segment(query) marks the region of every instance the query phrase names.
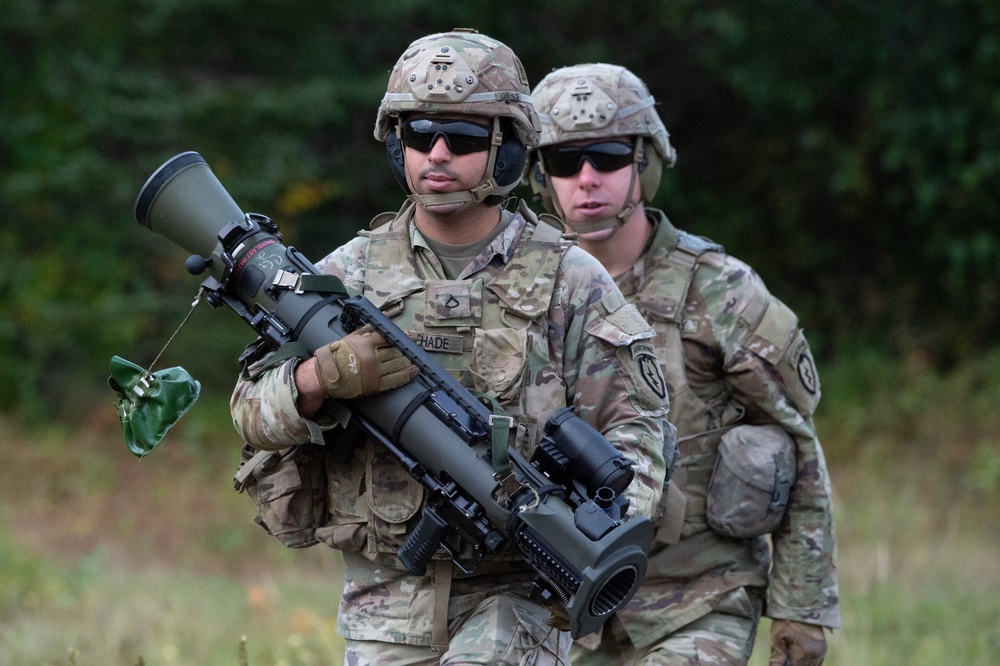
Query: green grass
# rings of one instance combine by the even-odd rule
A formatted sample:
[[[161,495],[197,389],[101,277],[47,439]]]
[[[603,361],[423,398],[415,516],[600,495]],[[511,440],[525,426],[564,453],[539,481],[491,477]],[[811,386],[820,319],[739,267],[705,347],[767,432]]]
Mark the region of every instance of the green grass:
[[[14,611],[6,598],[0,643],[0,663],[14,665],[45,664],[136,664],[140,656],[145,664],[238,664],[243,636],[246,663],[297,666],[331,663],[343,646],[335,631],[335,610],[339,595],[336,572],[325,578],[290,567],[262,575],[260,584],[242,576],[205,575],[183,570],[120,570],[101,551],[90,555],[73,567],[58,567],[49,562],[27,562],[4,547],[0,568],[30,574],[13,584],[14,596],[20,597]]]
[[[837,476],[847,488],[838,494],[837,513],[843,628],[830,636],[829,664],[923,665],[956,664],[985,666],[1000,663],[1000,527],[996,513],[996,502],[983,502],[973,494],[961,494],[944,501],[940,491],[949,484],[934,479],[934,470],[912,461],[877,466],[841,467]],[[753,665],[767,664],[768,637],[766,624],[758,638]]]
[[[251,501],[231,488],[239,448],[227,422],[225,401],[207,399],[182,420],[161,447],[140,461],[126,451],[109,404],[95,405],[91,422],[72,428],[58,424],[28,432],[9,419],[0,419],[4,465],[0,469],[0,666],[218,665],[289,666],[342,663],[343,645],[335,630],[342,569],[337,554],[321,546],[301,551],[287,550],[253,523]],[[831,635],[827,665],[1000,664],[1000,353],[939,376],[914,359],[900,363],[861,354],[824,371],[824,400],[816,420],[829,458],[835,498],[844,627]],[[769,625],[763,622],[752,665],[767,665]]]
[[[864,352],[824,373],[824,402],[816,419],[830,463],[835,499],[843,625],[830,639],[827,664],[925,666],[943,664],[992,665],[1000,662],[1000,354],[994,353],[943,375],[932,372],[916,358],[900,363]],[[758,638],[752,665],[767,664],[769,626],[765,621]]]
[[[108,408],[95,409],[92,423],[71,432],[56,426],[27,434],[8,420],[0,420],[0,435],[7,461],[0,471],[0,666],[67,665],[195,665],[304,666],[342,662],[343,644],[335,629],[342,579],[340,555],[329,549],[288,550],[253,523],[252,500],[233,491],[231,478],[240,454],[234,435],[213,414],[225,412],[225,404],[209,404],[176,427],[162,446],[142,461],[128,453]]]

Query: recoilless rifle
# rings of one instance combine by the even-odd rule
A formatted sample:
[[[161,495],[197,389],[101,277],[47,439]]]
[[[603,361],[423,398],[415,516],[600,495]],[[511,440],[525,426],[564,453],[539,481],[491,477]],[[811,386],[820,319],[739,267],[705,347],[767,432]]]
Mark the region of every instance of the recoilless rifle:
[[[263,346],[275,350],[294,342],[310,353],[368,324],[420,368],[417,378],[400,388],[345,401],[353,422],[383,445],[428,492],[421,518],[397,554],[411,573],[423,576],[431,559],[443,547],[461,567],[452,538],[468,540],[480,555],[513,547],[536,574],[535,589],[539,601],[564,608],[574,639],[597,630],[632,598],[644,576],[653,533],[652,522],[644,516],[623,520],[628,503],[622,494],[635,476],[630,463],[596,430],[565,407],[549,417],[543,438],[529,461],[505,443],[512,424],[510,417],[496,414],[438,364],[372,303],[361,296],[350,296],[338,278],[323,274],[296,249],[284,246],[276,223],[262,215],[242,211],[197,152],[184,152],[170,159],[151,175],[136,198],[135,215],[139,223],[191,253],[185,265],[193,275],[208,274],[200,286],[212,307],[227,306],[256,331]],[[502,434],[497,447],[493,436]]]

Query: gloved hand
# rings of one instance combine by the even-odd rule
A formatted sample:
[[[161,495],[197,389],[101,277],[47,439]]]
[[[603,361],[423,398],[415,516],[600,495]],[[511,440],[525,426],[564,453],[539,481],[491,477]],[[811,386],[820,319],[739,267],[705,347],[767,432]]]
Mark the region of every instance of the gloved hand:
[[[342,338],[316,350],[316,375],[323,393],[329,398],[340,399],[354,398],[400,387],[412,380],[419,373],[419,369],[397,349],[388,343],[382,336],[366,325]]]
[[[819,666],[823,663],[827,647],[823,626],[792,621],[775,619],[772,623],[771,634],[771,643],[770,666]]]

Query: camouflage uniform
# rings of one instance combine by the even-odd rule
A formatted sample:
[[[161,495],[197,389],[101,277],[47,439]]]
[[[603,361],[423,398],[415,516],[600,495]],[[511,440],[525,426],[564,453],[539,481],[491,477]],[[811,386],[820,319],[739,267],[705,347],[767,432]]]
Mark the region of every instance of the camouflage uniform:
[[[840,626],[830,485],[823,453],[811,418],[821,393],[810,350],[793,312],[771,295],[752,268],[723,252],[722,247],[674,228],[661,211],[646,207],[645,213],[655,232],[635,267],[615,279],[629,303],[634,303],[657,332],[656,351],[668,383],[672,422],[677,428],[679,460],[663,498],[648,573],[636,597],[598,634],[585,637],[573,648],[573,664],[658,664],[747,663],[759,618],[765,607],[768,616],[830,627]],[[661,164],[673,165],[676,157],[644,83],[624,68],[608,65],[582,65],[554,71],[532,91],[542,124],[541,148],[573,140],[635,137],[637,141],[633,179],[640,179],[642,198],[648,203],[658,187]],[[710,528],[706,515],[706,493],[723,433],[741,424],[756,425],[778,424],[795,440],[795,479],[781,524],[772,534],[773,564],[765,535],[733,539]],[[549,210],[559,210],[539,153],[528,172],[532,187]],[[654,173],[642,169],[643,162],[654,165]],[[582,113],[590,103],[598,114]],[[604,228],[623,222],[611,218]]]
[[[665,436],[667,401],[661,375],[643,375],[635,355],[647,352],[653,331],[625,301],[602,265],[524,208],[517,213],[501,210],[501,231],[455,279],[448,279],[444,267],[414,223],[414,206],[408,202],[399,213],[377,217],[372,227],[319,263],[322,272],[339,276],[351,294],[364,294],[468,388],[491,395],[520,423],[514,447],[529,457],[546,418],[557,409],[569,405],[635,464],[636,480],[628,490],[631,514],[650,515],[656,510],[665,478],[664,454],[673,456],[673,437]],[[417,521],[425,492],[379,444],[365,440],[349,465],[327,463],[330,526],[317,535],[343,551],[346,572],[337,629],[347,638],[350,663],[527,663],[567,663],[568,635],[546,627],[549,612],[526,599],[532,572],[513,552],[488,556],[474,575],[455,572],[447,559],[435,559],[427,576],[414,576],[399,561],[395,553]],[[341,424],[309,422],[297,413],[293,360],[237,386],[231,406],[237,430],[256,448],[275,449],[319,439],[322,431]],[[376,136],[392,132],[381,114]],[[448,630],[442,645],[439,627],[446,617]],[[410,62],[420,51],[409,50],[403,59]]]
[[[646,577],[639,593],[618,616],[636,656],[659,644],[666,654],[677,654],[675,642],[691,645],[702,654],[720,649],[710,639],[718,630],[709,623],[692,643],[683,637],[693,623],[724,607],[717,619],[723,630],[738,617],[748,617],[743,638],[729,637],[730,654],[748,659],[765,587],[767,616],[839,628],[840,623],[830,487],[825,461],[811,418],[821,393],[813,361],[794,314],[769,292],[753,270],[715,245],[674,228],[660,210],[646,209],[656,231],[651,245],[633,271],[616,279],[627,299],[636,304],[657,332],[657,356],[663,365],[671,400],[671,419],[678,430],[679,462],[660,505],[664,508]],[[768,581],[770,558],[765,536],[737,540],[717,534],[706,522],[705,494],[723,430],[736,424],[781,424],[797,443],[796,478],[782,525],[771,537],[775,561]]]
[[[573,404],[581,417],[602,431],[610,442],[636,463],[637,479],[629,493],[634,513],[652,514],[663,484],[663,419],[666,403],[648,388],[631,356],[630,342],[647,339],[648,329],[623,300],[599,262],[535,221],[504,211],[505,229],[457,280],[447,280],[440,265],[406,212],[336,251],[319,264],[324,272],[339,276],[350,291],[367,295],[470,389],[487,391],[520,422],[516,447],[529,456],[546,417],[560,407]],[[434,576],[416,577],[405,570],[394,554],[417,519],[423,496],[422,488],[377,444],[369,441],[350,467],[328,465],[330,510],[343,524],[356,526],[338,545],[345,549],[346,579],[338,629],[346,638],[430,645],[435,583]],[[291,360],[251,382],[243,382],[234,393],[233,412],[237,428],[255,448],[277,449],[308,441],[320,427],[298,416]],[[453,577],[448,615],[450,622],[499,593],[525,594],[532,574],[513,554],[492,558],[484,572],[493,576]],[[435,351],[447,343],[456,353]],[[539,227],[549,239],[539,240]]]

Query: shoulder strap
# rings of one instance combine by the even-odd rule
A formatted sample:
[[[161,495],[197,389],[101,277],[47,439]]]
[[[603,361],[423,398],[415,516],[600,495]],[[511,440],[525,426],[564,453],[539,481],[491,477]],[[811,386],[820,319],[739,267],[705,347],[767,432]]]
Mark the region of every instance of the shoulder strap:
[[[679,237],[678,242],[678,248],[682,248],[686,251],[699,256],[709,251],[724,252],[724,247],[720,244],[716,243],[706,238],[689,233],[682,230],[678,230]]]
[[[565,239],[567,235],[564,224],[559,217],[546,213],[537,214],[530,208],[524,200],[519,200],[517,211],[535,228],[532,237],[543,241],[552,242],[556,242]]]
[[[505,307],[528,319],[535,319],[545,315],[555,286],[555,280],[564,255],[571,243],[560,230],[548,223],[540,222],[537,216],[521,202],[518,212],[524,217],[527,223],[522,238],[511,260],[487,285]],[[524,279],[527,272],[533,279]]]
[[[642,283],[638,300],[643,311],[666,321],[679,322],[680,313],[690,287],[699,258],[708,251],[723,252],[723,247],[706,239],[677,229],[677,242],[656,265],[656,279],[646,279],[647,275],[640,276]],[[651,267],[645,266],[645,271]]]
[[[409,209],[413,203],[408,201],[397,214],[386,214],[386,218],[380,225],[369,232],[369,241],[364,256],[365,266],[364,295],[377,306],[384,309],[390,302],[400,302],[403,297],[423,289],[423,279],[418,273],[414,265],[410,243],[409,221],[411,217]]]
[[[369,230],[374,230],[392,221],[396,216],[396,212],[388,211],[377,215],[369,222]]]
[[[255,363],[251,363],[249,358],[241,357],[241,379],[255,381],[266,371],[279,365],[292,358],[308,358],[310,355],[304,344],[296,341],[286,343],[277,349],[274,353]]]

